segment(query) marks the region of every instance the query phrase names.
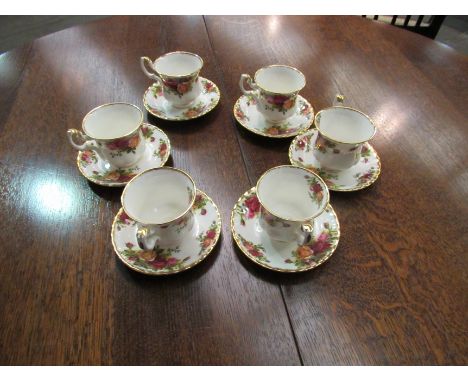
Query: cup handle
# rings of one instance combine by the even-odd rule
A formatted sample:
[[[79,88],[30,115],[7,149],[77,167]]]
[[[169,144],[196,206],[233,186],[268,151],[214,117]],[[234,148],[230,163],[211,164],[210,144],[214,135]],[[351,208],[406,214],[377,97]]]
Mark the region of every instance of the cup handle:
[[[145,62],[146,64],[147,62],[152,70],[152,62],[150,58],[145,56],[140,58],[140,65],[142,70],[147,77],[155,81],[158,85],[162,85],[162,81],[160,77],[155,73],[151,73],[146,67]]]
[[[312,240],[313,230],[313,222],[311,223],[303,223],[301,226],[302,237],[299,241],[299,245],[305,245],[311,241]]]
[[[138,225],[137,234],[136,233],[138,245],[143,249],[146,250],[154,250],[154,249],[160,238],[150,231],[152,230],[146,226],[142,225]]]
[[[333,106],[344,106],[344,104],[345,96],[341,94],[337,94],[333,103]]]
[[[94,151],[99,155],[101,155],[102,151],[97,145],[96,142],[89,137],[85,134],[78,130],[74,129],[69,129],[67,132],[68,139],[71,145],[76,149],[82,151],[89,150]],[[85,141],[81,144],[75,143],[75,137],[79,137],[82,141]]]
[[[242,74],[240,78],[239,85],[240,88],[244,95],[249,96],[257,97],[258,95],[258,87],[254,81],[252,79],[250,75],[246,74]],[[246,81],[252,90],[249,90],[245,89],[244,84]]]

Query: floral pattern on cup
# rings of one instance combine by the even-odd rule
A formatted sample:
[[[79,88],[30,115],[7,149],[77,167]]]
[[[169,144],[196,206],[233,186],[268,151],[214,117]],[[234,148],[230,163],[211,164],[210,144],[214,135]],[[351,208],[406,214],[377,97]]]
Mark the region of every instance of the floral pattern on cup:
[[[248,121],[251,119],[243,112],[239,103],[237,103],[234,108],[234,113],[238,120],[242,121],[243,122]]]
[[[198,73],[195,75],[177,78],[172,78],[174,77],[168,78],[163,77],[164,90],[169,93],[177,96],[181,98],[187,93],[191,91],[193,88],[194,83],[198,77]]]
[[[179,245],[158,246],[153,250],[144,250],[139,247],[136,236],[137,223],[127,215],[122,208],[114,219],[112,234],[112,242],[117,255],[125,264],[136,271],[151,275],[164,275],[176,273],[192,267],[204,259],[214,248],[221,233],[221,220],[217,206],[203,191],[197,190],[196,199],[197,206],[193,205],[191,211],[199,229],[198,235],[186,235]],[[206,210],[202,215],[202,209]]]
[[[368,172],[362,173],[358,173],[353,176],[358,180],[358,184],[361,185],[367,184],[368,182],[372,180],[372,179],[376,173],[376,169],[373,167],[371,167]]]
[[[199,256],[205,251],[212,247],[216,242],[216,238],[220,230],[220,226],[217,222],[213,222],[207,231],[198,235],[197,238],[200,244],[200,249]]]
[[[93,175],[90,177],[95,180],[102,181],[125,182],[129,181],[138,174],[139,169],[137,166],[132,168],[124,169],[117,169],[108,171],[101,173],[97,171],[93,171]]]
[[[289,110],[295,106],[297,94],[285,95],[276,94],[263,91],[260,91],[260,96],[265,100],[264,107],[266,110],[277,111],[283,113],[281,114],[286,114]]]
[[[286,123],[280,125],[276,125],[270,126],[264,129],[263,132],[266,134],[273,136],[288,134],[289,134],[293,133],[302,128],[302,126],[296,127],[290,127],[290,123],[286,121]]]
[[[257,260],[268,263],[271,261],[265,256],[265,249],[262,245],[258,244],[254,244],[246,239],[239,235],[239,238],[246,251],[252,256],[256,258]]]
[[[179,121],[197,118],[211,111],[217,104],[220,98],[220,93],[218,87],[211,81],[198,76],[202,89],[201,93],[195,101],[199,101],[196,104],[190,107],[176,109],[167,107],[165,99],[163,95],[163,90],[160,85],[154,84],[148,88],[143,97],[143,102],[145,107],[149,113],[161,119]]]
[[[288,228],[292,225],[283,219],[277,217],[270,213],[262,206],[261,207],[261,213],[263,221],[267,224],[272,227],[277,227]]]
[[[311,139],[311,135],[303,135],[296,140],[295,146],[296,150],[301,151],[309,152],[311,149],[311,144],[310,146]]]
[[[302,116],[304,116],[311,117],[313,113],[313,110],[310,104],[302,102],[301,102],[302,100],[301,99],[299,103],[300,107],[299,111]]]
[[[182,267],[184,263],[190,259],[190,256],[180,260],[173,256],[176,253],[180,251],[178,247],[172,248],[163,248],[157,247],[153,250],[142,250],[130,242],[126,244],[127,248],[121,254],[133,265],[143,269],[152,270],[176,271]]]
[[[115,220],[117,230],[120,231],[123,227],[128,226],[133,226],[135,223],[135,221],[131,219],[123,209],[122,209],[120,213],[117,215],[116,222]]]
[[[304,176],[309,186],[309,195],[311,199],[319,205],[321,205],[320,204],[324,197],[324,191],[322,186],[318,179],[309,175]]]
[[[261,209],[261,205],[259,199],[255,193],[244,200],[243,204],[236,204],[235,209],[238,214],[240,218],[241,225],[245,225],[245,220],[255,218],[259,214]]]
[[[312,130],[295,138],[291,144],[289,150],[289,157],[292,164],[303,167],[312,171],[319,175],[331,190],[338,191],[355,191],[369,186],[376,181],[380,173],[380,160],[374,148],[368,143],[355,146],[361,147],[361,159],[356,165],[346,170],[334,170],[322,167],[319,161],[315,156],[313,152],[311,152],[315,145],[310,143],[315,141],[318,131]]]
[[[150,142],[154,142],[155,140],[155,136],[154,138],[153,133],[155,129],[154,127],[148,124],[144,124],[141,128],[141,131],[144,138]]]
[[[108,149],[110,154],[112,158],[121,156],[126,153],[127,154],[134,153],[135,155],[137,147],[140,142],[140,137],[139,133],[138,133],[128,138],[125,138],[113,140],[112,142],[105,143],[106,148]]]
[[[307,101],[299,95],[296,101],[299,107],[296,113],[281,122],[272,122],[265,119],[258,109],[258,103],[252,95],[242,95],[236,102],[233,108],[233,113],[235,118],[239,124],[248,130],[256,134],[267,137],[276,138],[284,138],[293,136],[305,131],[312,125],[314,115],[313,109]]]
[[[297,244],[295,240],[278,246],[267,237],[264,230],[259,230],[260,218],[263,216],[258,215],[251,219],[246,219],[244,224],[240,223],[243,215],[239,213],[239,207],[246,205],[244,201],[256,195],[255,186],[242,195],[235,204],[231,214],[231,230],[235,241],[244,255],[257,264],[269,269],[281,272],[299,272],[308,270],[320,265],[326,261],[334,252],[338,244],[340,234],[338,218],[331,205],[327,205],[323,213],[316,217],[313,222],[316,231],[313,237],[306,245],[311,247],[310,249],[314,251],[314,255],[310,257],[311,253],[302,253],[302,259],[306,259],[306,261],[298,261],[297,266],[295,263],[295,254],[302,245]],[[325,237],[322,233],[326,233],[329,237]],[[273,220],[271,224],[277,224]],[[248,212],[244,211],[244,215]],[[324,242],[331,245],[324,244]]]
[[[205,93],[216,93],[217,91],[217,89],[213,82],[207,80],[203,78],[200,78],[200,80],[202,87],[202,91]]]
[[[194,202],[192,206],[192,210],[196,211],[199,210],[201,215],[206,215],[206,211],[207,212],[205,207],[208,201],[208,199],[203,195],[199,193],[197,193]]]
[[[331,229],[328,223],[324,223],[324,230],[319,234],[317,238],[312,240],[312,242],[305,245],[300,246],[292,252],[292,257],[285,260],[285,263],[294,264],[299,269],[306,267],[315,266],[317,265],[317,261],[335,246],[339,238],[339,231]]]
[[[363,145],[361,149],[361,158],[363,158],[364,163],[368,163],[369,159],[372,153],[370,149],[368,144],[367,143]]]
[[[164,139],[160,139],[159,141],[159,145],[158,149],[155,150],[153,154],[154,156],[159,158],[162,160],[164,159],[167,153],[167,151],[168,147],[166,142]]]
[[[87,167],[89,165],[97,163],[98,160],[95,152],[90,150],[86,150],[80,153],[82,154],[79,157],[80,164],[81,164],[83,168]]]
[[[315,148],[319,151],[324,154],[328,152],[326,148],[334,149],[331,151],[337,155],[340,151],[336,149],[336,143],[332,142],[325,138],[319,133],[315,142]]]

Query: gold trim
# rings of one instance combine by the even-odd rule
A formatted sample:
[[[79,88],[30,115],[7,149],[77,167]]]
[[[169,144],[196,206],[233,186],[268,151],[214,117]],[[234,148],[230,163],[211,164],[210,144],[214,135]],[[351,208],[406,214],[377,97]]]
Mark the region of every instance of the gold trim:
[[[122,193],[121,198],[121,203],[124,210],[129,217],[135,221],[147,225],[163,225],[171,223],[184,216],[192,207],[194,203],[196,196],[197,189],[194,181],[192,177],[186,172],[180,169],[169,166],[164,167],[152,168],[143,171],[131,179],[126,185]],[[164,170],[176,171],[181,173],[188,177],[192,183],[193,187],[192,199],[187,209],[177,217],[165,222],[160,223],[148,222],[142,221],[134,217],[125,209],[124,204],[124,198],[128,188],[132,182],[146,173],[155,171],[159,171]]]
[[[194,119],[201,117],[205,115],[214,109],[218,104],[220,100],[221,96],[220,90],[216,84],[212,81],[203,77],[199,76],[199,79],[203,79],[213,84],[216,91],[215,91],[218,96],[216,103],[212,107],[207,109],[203,113],[193,117],[185,118],[187,117],[182,117],[170,118],[154,113],[146,100],[147,93],[151,91],[151,88],[157,83],[154,83],[149,87],[146,90],[143,96],[143,102],[144,106],[148,113],[149,113],[155,117],[163,120],[172,121],[186,121]],[[209,94],[208,92],[204,94]]]
[[[293,94],[298,93],[306,86],[306,78],[304,74],[301,71],[294,67],[288,65],[274,64],[270,65],[260,68],[255,72],[253,80],[258,87],[264,91],[272,94],[285,95],[289,95]],[[276,92],[269,90],[264,87],[260,86],[257,81],[257,76],[259,72],[266,69],[270,68],[272,67],[282,67],[291,69],[299,73],[302,77],[304,81],[304,82],[303,86],[299,89],[291,92],[285,93]]]
[[[264,137],[280,139],[293,137],[304,133],[311,127],[314,121],[315,113],[313,108],[309,101],[308,101],[303,97],[299,95],[305,103],[308,104],[311,109],[312,116],[308,125],[302,129],[296,131],[292,133],[285,134],[279,135],[272,135],[264,133],[262,131],[254,129],[249,127],[237,118],[235,111],[237,104],[240,108],[240,102],[242,98],[248,96],[242,95],[238,99],[234,105],[233,109],[233,113],[234,117],[239,124],[247,130],[253,133]]]
[[[82,129],[85,134],[92,139],[104,142],[109,142],[118,139],[122,139],[132,135],[140,128],[143,123],[144,118],[142,110],[137,106],[133,104],[125,102],[113,102],[111,103],[107,103],[96,107],[89,111],[85,116],[82,121]],[[122,136],[111,138],[96,138],[86,132],[85,126],[85,122],[89,115],[99,109],[105,107],[115,105],[119,105],[117,104],[131,106],[137,109],[140,113],[140,121],[136,128],[129,133]]]
[[[333,142],[341,144],[346,144],[355,145],[364,143],[370,141],[375,135],[377,131],[377,128],[375,124],[371,118],[366,114],[356,109],[351,107],[341,106],[332,106],[321,110],[315,115],[314,122],[315,128],[319,131],[322,136]],[[329,110],[332,109],[346,109],[351,110],[360,114],[367,118],[370,122],[374,129],[374,131],[371,137],[363,141],[359,142],[342,142],[335,139],[333,139],[329,137],[321,131],[318,125],[320,125],[319,121],[317,125],[317,117],[324,111]]]
[[[368,144],[370,148],[375,154],[377,161],[378,166],[377,171],[375,177],[368,182],[362,185],[355,187],[347,189],[342,189],[334,188],[334,186],[329,186],[327,183],[327,187],[331,190],[337,192],[351,192],[363,189],[368,187],[372,185],[379,178],[381,171],[381,161],[379,156],[377,152],[373,146],[369,142]],[[296,136],[293,140],[290,145],[288,153],[288,156],[291,163],[292,164],[299,167],[305,168],[301,162],[295,161],[292,157],[292,152],[295,146],[298,139],[300,139],[300,136]],[[309,133],[314,134],[316,130],[315,128],[304,133],[304,135]],[[309,169],[309,171],[315,172],[314,171]]]
[[[219,225],[219,232],[218,232],[214,242],[211,247],[207,249],[206,253],[188,266],[180,269],[176,271],[161,273],[149,273],[135,267],[128,263],[120,256],[119,252],[116,247],[114,234],[117,218],[123,209],[123,207],[121,207],[114,218],[111,230],[111,239],[114,251],[118,258],[123,262],[125,266],[139,273],[151,276],[167,276],[179,273],[187,270],[192,268],[197,265],[205,259],[213,250],[217,244],[219,240],[222,230],[222,219],[219,210],[217,206],[214,202],[207,194],[202,191],[198,189],[197,192],[199,192],[207,198],[212,204],[216,212],[216,220]]]
[[[152,68],[155,72],[161,76],[170,77],[174,78],[187,77],[195,74],[200,72],[204,65],[204,62],[202,58],[198,55],[194,53],[183,51],[176,51],[172,52],[169,52],[158,57],[158,58],[151,62],[152,66]],[[184,54],[191,55],[196,57],[200,60],[201,64],[200,68],[199,69],[187,74],[177,75],[171,75],[160,72],[156,70],[155,65],[156,67],[156,62],[168,56],[172,55],[174,54]]]
[[[330,206],[330,213],[332,213],[336,221],[336,230],[338,235],[336,244],[332,251],[328,255],[323,257],[313,266],[312,266],[298,270],[291,270],[280,268],[270,266],[261,262],[256,258],[249,253],[244,250],[239,238],[238,234],[234,227],[235,208],[239,201],[247,195],[251,193],[256,191],[256,187],[253,187],[247,191],[238,199],[233,208],[231,212],[231,232],[234,239],[237,245],[243,254],[249,259],[258,265],[264,268],[275,271],[283,273],[299,273],[311,270],[318,267],[326,261],[333,255],[336,250],[338,246],[341,235],[339,221],[337,215],[330,203],[328,204],[325,210]]]
[[[76,163],[79,170],[83,177],[84,177],[89,181],[93,183],[101,186],[112,187],[123,187],[129,182],[107,182],[93,179],[87,176],[84,172],[80,165],[80,156],[83,151],[79,150],[77,156]],[[154,125],[147,123],[142,123],[143,126],[147,125],[151,126],[157,130],[161,133],[166,137],[167,145],[167,152],[165,157],[162,161],[160,167],[163,167],[168,160],[170,155],[171,149],[171,144],[168,136],[161,129]]]
[[[324,187],[323,189],[326,190],[327,198],[325,203],[325,207],[320,210],[315,214],[310,217],[303,219],[297,220],[283,217],[270,211],[261,200],[259,193],[257,191],[256,194],[258,199],[263,208],[272,215],[278,218],[286,221],[303,223],[309,220],[312,220],[321,214],[327,207],[329,203],[330,196],[329,194],[328,187],[323,179],[318,175],[314,172],[303,167],[294,165],[281,165],[273,167],[269,169],[262,174],[258,180],[255,188],[258,191],[261,180],[270,172],[277,169],[282,168],[292,168],[296,169],[303,170],[312,174],[313,176],[318,178],[322,183]]]

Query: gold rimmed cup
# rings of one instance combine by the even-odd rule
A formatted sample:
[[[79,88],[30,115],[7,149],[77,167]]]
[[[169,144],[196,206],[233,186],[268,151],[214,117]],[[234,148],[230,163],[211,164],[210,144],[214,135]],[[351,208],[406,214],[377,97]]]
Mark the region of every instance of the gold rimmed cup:
[[[272,240],[288,242],[296,241],[300,244],[308,243],[313,235],[314,231],[313,219],[323,213],[329,202],[329,191],[324,181],[313,172],[298,166],[285,165],[275,167],[268,170],[259,178],[256,188],[257,196],[261,206],[260,211],[260,225],[268,234]]]
[[[181,242],[185,234],[190,233],[193,227],[193,214],[191,210],[195,200],[196,192],[195,182],[185,171],[171,167],[161,167],[147,170],[141,173],[131,180],[125,187],[121,197],[122,206],[126,214],[136,222],[138,243],[144,250],[152,250],[157,246],[174,246]]]
[[[82,151],[90,150],[95,152],[105,161],[115,168],[127,168],[138,162],[145,150],[145,141],[141,131],[143,123],[143,113],[138,107],[132,104],[121,102],[115,102],[106,104],[96,107],[87,113],[82,122],[82,131],[75,129],[69,129],[67,133],[70,144],[76,149]]]
[[[249,74],[242,74],[240,78],[239,85],[244,95],[254,98],[257,102],[257,108],[267,121],[277,123],[285,120],[292,116],[297,111],[296,102],[297,95],[304,87],[306,83],[306,79],[302,72],[295,68],[287,65],[270,65],[257,70],[253,80]],[[245,83],[246,82],[252,90],[245,89]]]
[[[163,90],[163,95],[168,102],[173,106],[177,108],[185,108],[191,105],[201,93],[202,89],[198,81],[199,73],[203,66],[203,58],[194,53],[179,51],[164,54],[153,61],[148,57],[145,56],[140,58],[141,69],[147,77],[155,81],[157,85],[161,86]]]
[[[334,106],[321,110],[316,114],[314,122],[318,132],[313,151],[315,157],[320,163],[322,167],[334,170],[345,170],[353,166],[358,163],[361,157],[361,151],[364,144],[373,138],[376,133],[376,126],[369,116],[362,112],[354,108],[344,106],[344,95],[337,95]]]

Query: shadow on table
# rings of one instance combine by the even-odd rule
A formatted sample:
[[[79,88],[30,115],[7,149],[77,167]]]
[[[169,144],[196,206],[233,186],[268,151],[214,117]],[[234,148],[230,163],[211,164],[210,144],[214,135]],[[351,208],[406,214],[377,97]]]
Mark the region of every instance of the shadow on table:
[[[115,255],[116,267],[126,280],[131,280],[144,287],[155,285],[159,286],[162,284],[167,285],[178,284],[186,282],[190,283],[196,280],[202,276],[212,267],[219,255],[222,245],[223,235],[221,234],[217,244],[209,255],[203,260],[192,268],[173,275],[157,276],[146,275],[135,271],[129,268]]]

